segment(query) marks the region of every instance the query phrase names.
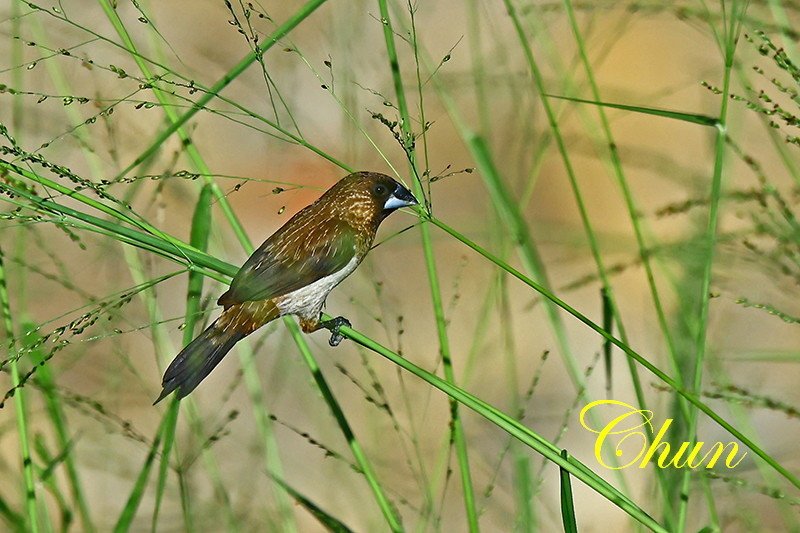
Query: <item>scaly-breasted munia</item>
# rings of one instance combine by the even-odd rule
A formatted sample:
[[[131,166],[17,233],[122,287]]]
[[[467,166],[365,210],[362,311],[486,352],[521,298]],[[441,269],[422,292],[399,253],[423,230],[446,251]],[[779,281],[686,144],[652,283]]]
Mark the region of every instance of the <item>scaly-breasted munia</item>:
[[[219,363],[237,342],[267,323],[283,315],[298,315],[302,331],[309,333],[324,327],[331,330],[330,345],[335,346],[342,340],[339,327],[351,324],[342,316],[326,321],[321,320],[322,308],[330,291],[355,270],[369,251],[380,223],[395,210],[418,203],[409,190],[388,176],[372,172],[356,172],[340,180],[313,203],[297,213],[264,242],[249,258],[234,277],[229,290],[220,297],[217,303],[225,308],[220,317],[181,351],[167,368],[162,381],[163,389],[156,403],[174,391],[182,398],[189,394]]]

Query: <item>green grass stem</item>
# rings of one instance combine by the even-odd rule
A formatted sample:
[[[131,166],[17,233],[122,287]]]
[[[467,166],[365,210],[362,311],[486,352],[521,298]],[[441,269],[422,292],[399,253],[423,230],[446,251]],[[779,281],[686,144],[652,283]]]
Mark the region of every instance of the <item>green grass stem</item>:
[[[33,464],[30,451],[29,434],[29,425],[26,412],[25,392],[19,386],[21,377],[17,357],[12,356],[10,366],[12,386],[16,388],[14,395],[14,402],[24,482],[24,496],[27,522],[25,528],[34,533],[39,532],[39,522],[37,514],[37,494]],[[7,285],[3,251],[0,247],[0,313],[2,314],[3,332],[6,338],[6,346],[10,356],[15,351],[15,334],[13,318]]]
[[[575,514],[575,507],[572,493],[570,473],[561,467],[560,472],[560,500],[562,521],[565,533],[577,533],[578,531]],[[561,457],[568,461],[569,456],[566,450],[561,450]]]
[[[699,315],[699,326],[695,347],[694,369],[691,384],[693,393],[697,395],[701,393],[703,373],[707,346],[707,333],[709,320],[710,292],[712,273],[717,237],[717,232],[726,146],[729,97],[732,72],[736,47],[742,27],[742,18],[746,11],[748,2],[741,2],[734,0],[728,24],[724,29],[723,56],[724,60],[722,92],[720,96],[720,108],[714,154],[714,164],[710,194],[708,215],[704,246],[706,257],[703,268],[699,299],[701,303]],[[687,469],[683,472],[679,513],[678,531],[683,532],[686,527],[691,479],[691,471]],[[693,443],[697,442],[698,409],[691,409],[688,422],[688,440]]]
[[[416,164],[412,123],[404,88],[391,20],[386,0],[378,0],[384,36],[401,122],[401,128],[409,159],[409,164],[413,177],[413,190],[418,199],[425,197]],[[447,330],[447,323],[442,302],[441,290],[429,227],[421,224],[420,229],[422,245],[436,325],[440,354],[446,379],[455,385],[455,378],[449,340]],[[450,400],[453,439],[462,483],[463,495],[468,527],[471,532],[479,532],[479,527],[465,434],[457,402]]]

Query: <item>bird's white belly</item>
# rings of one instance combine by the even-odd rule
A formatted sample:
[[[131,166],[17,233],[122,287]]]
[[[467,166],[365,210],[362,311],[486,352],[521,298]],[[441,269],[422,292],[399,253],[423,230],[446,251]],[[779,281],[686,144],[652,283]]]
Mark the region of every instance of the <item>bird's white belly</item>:
[[[355,270],[359,263],[358,258],[354,256],[342,269],[330,275],[320,279],[302,288],[287,294],[275,300],[276,305],[282,316],[292,314],[308,318],[316,318],[319,314],[326,299],[331,290]]]

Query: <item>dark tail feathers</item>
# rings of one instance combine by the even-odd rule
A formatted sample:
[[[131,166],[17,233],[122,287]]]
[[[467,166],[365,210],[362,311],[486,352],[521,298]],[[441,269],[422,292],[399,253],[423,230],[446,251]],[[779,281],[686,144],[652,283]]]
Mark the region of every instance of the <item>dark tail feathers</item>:
[[[239,332],[216,329],[216,322],[214,322],[179,353],[167,368],[162,381],[163,390],[154,403],[154,405],[176,390],[179,398],[183,398],[193,391],[209,374],[219,363],[238,341],[242,339],[245,335]]]

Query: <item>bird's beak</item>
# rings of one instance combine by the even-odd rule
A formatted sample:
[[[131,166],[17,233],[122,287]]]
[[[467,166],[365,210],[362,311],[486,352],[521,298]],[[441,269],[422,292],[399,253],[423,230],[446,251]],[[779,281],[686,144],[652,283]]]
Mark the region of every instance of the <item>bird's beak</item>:
[[[416,205],[419,203],[410,191],[400,184],[397,184],[395,189],[386,201],[384,205],[384,210],[391,210]]]

